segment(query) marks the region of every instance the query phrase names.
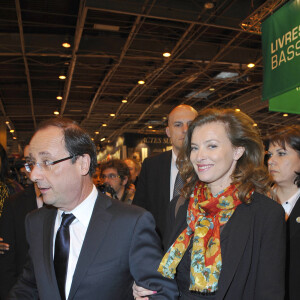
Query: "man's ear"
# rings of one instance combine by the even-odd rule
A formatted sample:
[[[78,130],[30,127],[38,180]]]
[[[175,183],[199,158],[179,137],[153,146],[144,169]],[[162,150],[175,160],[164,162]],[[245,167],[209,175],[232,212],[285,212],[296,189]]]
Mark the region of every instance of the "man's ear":
[[[245,148],[243,147],[236,147],[234,151],[234,160],[236,160],[236,161],[240,159],[240,157],[244,154],[245,150]]]
[[[169,127],[166,127],[166,133],[169,138],[170,138],[170,132]]]
[[[126,185],[128,181],[128,177],[126,175],[122,181],[122,185],[125,186]]]
[[[82,154],[84,155],[80,156],[81,161],[80,164],[81,175],[87,175],[89,172],[91,160],[89,155],[87,154]]]

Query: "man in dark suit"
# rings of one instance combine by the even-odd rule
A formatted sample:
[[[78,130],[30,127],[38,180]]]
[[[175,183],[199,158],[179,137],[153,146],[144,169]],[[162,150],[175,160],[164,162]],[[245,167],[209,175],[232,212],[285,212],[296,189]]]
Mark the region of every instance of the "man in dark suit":
[[[155,219],[157,227],[157,231],[162,239],[164,239],[166,224],[166,213],[170,202],[178,191],[174,191],[174,187],[178,171],[176,164],[176,160],[183,143],[188,126],[194,119],[197,115],[196,111],[193,107],[186,105],[179,105],[172,110],[168,118],[168,126],[166,129],[166,135],[170,138],[172,146],[172,150],[164,152],[158,155],[144,159],[139,177],[139,181],[133,202],[133,204],[143,207],[152,213]]]
[[[158,290],[152,299],[177,299],[177,288],[175,282],[163,279],[156,270],[161,258],[159,239],[155,231],[154,220],[149,213],[137,207],[129,206],[98,192],[92,181],[92,175],[97,164],[95,146],[88,135],[76,124],[72,120],[57,118],[43,122],[39,127],[30,142],[30,161],[26,165],[32,181],[36,182],[43,196],[43,201],[48,205],[28,215],[26,219],[26,234],[29,247],[29,257],[22,274],[10,292],[8,299],[87,299],[91,300],[96,299],[108,300],[115,299],[133,299],[131,288],[134,280],[141,286]]]
[[[0,299],[6,299],[9,291],[15,283],[18,277],[21,273],[27,257],[28,249],[25,232],[25,218],[28,213],[42,206],[43,204],[42,198],[36,184],[30,183],[24,190],[13,195],[4,201],[3,212],[0,221],[0,235],[3,239],[7,247],[0,257]],[[29,154],[29,144],[24,149],[24,157],[27,161]],[[29,177],[29,174],[25,174]]]
[[[28,249],[25,232],[25,218],[28,213],[38,208],[36,198],[35,187],[33,183],[20,192],[13,195],[4,202],[3,214],[0,220],[0,235],[9,246],[8,250],[3,253],[0,257],[0,299],[5,299],[9,291],[16,281],[18,276],[21,272],[25,263]]]

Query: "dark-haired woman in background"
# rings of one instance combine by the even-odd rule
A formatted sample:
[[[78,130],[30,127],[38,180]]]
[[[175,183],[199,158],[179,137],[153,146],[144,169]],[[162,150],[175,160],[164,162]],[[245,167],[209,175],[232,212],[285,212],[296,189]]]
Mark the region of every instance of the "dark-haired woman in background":
[[[8,196],[20,191],[23,190],[23,187],[13,179],[9,178],[9,163],[8,159],[7,154],[3,146],[0,143],[0,218],[1,216],[4,202],[8,197]]]
[[[177,160],[180,172],[187,183],[182,192],[183,196],[172,199],[170,219],[170,242],[171,246],[161,262],[159,269],[163,276],[176,279],[182,300],[284,300],[285,244],[285,228],[284,211],[279,204],[265,196],[269,189],[269,174],[263,163],[264,147],[257,130],[253,125],[254,121],[244,113],[231,110],[210,109],[201,112],[191,124],[186,135],[183,148]],[[138,298],[146,293],[139,293],[140,287],[134,286],[134,295]]]
[[[286,295],[285,299],[292,300],[299,300],[300,298],[299,272],[300,268],[300,126],[298,125],[281,128],[269,137],[269,147],[268,152],[269,156],[268,165],[269,171],[275,184],[273,188],[274,196],[275,200],[282,205],[286,213],[287,227],[287,251],[286,274]]]

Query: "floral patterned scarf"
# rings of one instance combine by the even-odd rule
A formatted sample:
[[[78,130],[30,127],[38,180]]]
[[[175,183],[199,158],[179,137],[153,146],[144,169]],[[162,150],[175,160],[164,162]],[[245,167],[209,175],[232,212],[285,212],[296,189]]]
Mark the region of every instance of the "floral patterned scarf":
[[[199,182],[196,185],[193,193],[190,198],[187,214],[187,227],[179,236],[164,256],[159,266],[158,270],[164,277],[173,278],[176,272],[176,269],[184,254],[191,240],[193,243],[191,257],[190,280],[190,290],[206,293],[215,292],[218,288],[218,282],[222,266],[220,238],[220,226],[226,224],[234,212],[237,207],[241,202],[238,197],[237,185],[232,184],[223,191],[219,193],[216,197],[213,196],[206,184]],[[247,195],[246,199],[251,198],[252,192]]]

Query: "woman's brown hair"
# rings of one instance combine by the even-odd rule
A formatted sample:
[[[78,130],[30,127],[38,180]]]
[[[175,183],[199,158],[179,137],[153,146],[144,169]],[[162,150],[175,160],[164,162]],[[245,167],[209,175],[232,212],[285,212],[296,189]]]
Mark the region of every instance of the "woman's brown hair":
[[[190,125],[184,141],[183,147],[178,156],[177,165],[182,176],[187,183],[184,187],[182,191],[184,197],[188,198],[191,194],[197,181],[199,180],[197,175],[190,160],[191,146],[191,140],[194,129],[208,123],[217,122],[222,122],[225,126],[228,137],[234,147],[244,147],[245,151],[241,157],[237,162],[236,167],[232,175],[232,183],[239,183],[238,192],[240,201],[245,201],[245,196],[252,190],[266,194],[269,191],[270,183],[268,172],[263,163],[264,153],[264,147],[258,131],[257,127],[253,126],[254,122],[249,116],[242,112],[237,112],[232,109],[207,109],[200,112],[194,121]]]
[[[278,129],[270,135],[268,136],[267,140],[268,146],[267,144],[267,148],[268,150],[270,144],[277,145],[281,146],[285,150],[287,145],[296,151],[300,158],[300,125],[292,125],[290,126],[283,127]],[[300,172],[295,172],[296,174],[295,182],[294,183],[298,186],[296,187],[300,187]]]

